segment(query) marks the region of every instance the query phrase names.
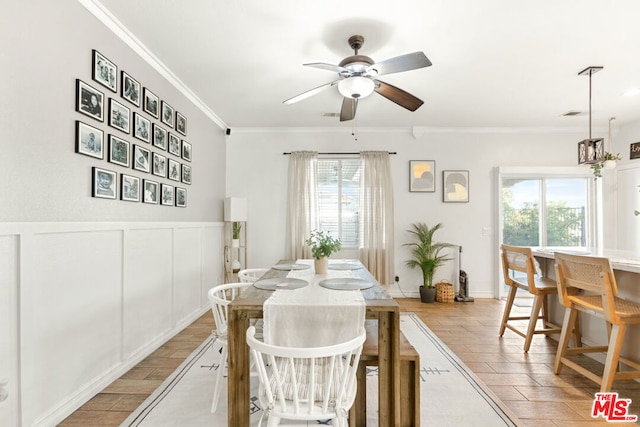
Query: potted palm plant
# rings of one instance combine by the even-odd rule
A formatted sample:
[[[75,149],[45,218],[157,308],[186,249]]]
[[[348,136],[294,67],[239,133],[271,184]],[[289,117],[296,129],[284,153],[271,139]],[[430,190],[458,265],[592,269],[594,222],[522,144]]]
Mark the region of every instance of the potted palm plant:
[[[242,226],[242,222],[233,222],[232,225],[232,247],[239,247],[240,245],[240,234]]]
[[[328,258],[333,252],[337,252],[341,247],[341,241],[337,238],[332,237],[330,233],[322,230],[312,230],[310,237],[304,242],[310,247],[314,261],[315,270],[316,274],[326,274],[328,270]]]
[[[413,237],[416,241],[404,244],[403,246],[407,246],[411,248],[411,259],[406,261],[406,265],[410,268],[420,268],[422,272],[422,284],[419,288],[422,302],[433,302],[435,298],[435,289],[433,285],[433,278],[437,269],[447,261],[452,260],[441,251],[456,246],[449,243],[437,242],[434,241],[434,233],[442,227],[441,222],[430,228],[426,223],[414,223],[411,230],[407,230]]]

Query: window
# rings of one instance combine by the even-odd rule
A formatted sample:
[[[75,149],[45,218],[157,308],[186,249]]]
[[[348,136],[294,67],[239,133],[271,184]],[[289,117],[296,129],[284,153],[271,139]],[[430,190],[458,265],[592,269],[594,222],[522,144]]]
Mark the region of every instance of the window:
[[[360,231],[359,216],[360,197],[361,159],[318,159],[318,200],[320,229],[331,232],[333,236],[340,238],[343,248],[357,248],[360,243]]]
[[[500,242],[513,245],[558,248],[577,248],[596,247],[601,233],[597,232],[596,186],[588,168],[503,168],[499,172]],[[499,261],[498,271],[502,272],[502,266]],[[505,289],[500,289],[500,296],[504,295]]]

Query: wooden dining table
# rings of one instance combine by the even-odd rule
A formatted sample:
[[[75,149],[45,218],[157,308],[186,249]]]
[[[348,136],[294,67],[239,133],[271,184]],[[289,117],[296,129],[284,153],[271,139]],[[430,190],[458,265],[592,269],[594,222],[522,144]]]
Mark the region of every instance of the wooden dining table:
[[[378,380],[378,402],[379,426],[391,427],[400,423],[400,311],[398,303],[387,293],[365,267],[352,270],[352,277],[373,282],[373,287],[361,291],[365,302],[366,318],[377,320],[379,337],[378,352],[379,357]],[[263,315],[263,304],[272,295],[273,291],[265,290],[251,286],[229,304],[228,323],[228,425],[236,427],[249,426],[250,408],[250,354],[245,335],[250,323],[250,319],[261,319]],[[290,271],[271,268],[263,275],[261,279],[286,277]],[[282,260],[277,264],[293,264],[297,260]],[[331,279],[331,270],[325,276]]]

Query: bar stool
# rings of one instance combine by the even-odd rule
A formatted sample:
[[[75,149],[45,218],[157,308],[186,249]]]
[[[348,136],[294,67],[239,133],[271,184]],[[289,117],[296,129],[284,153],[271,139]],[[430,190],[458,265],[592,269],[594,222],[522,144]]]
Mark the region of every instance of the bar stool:
[[[502,251],[503,271],[505,283],[510,287],[498,336],[503,336],[506,328],[525,338],[524,351],[528,353],[534,334],[543,334],[547,335],[561,332],[561,327],[550,322],[548,316],[548,309],[547,296],[557,294],[557,286],[555,282],[547,278],[537,276],[534,257],[531,248],[503,244],[501,247]],[[518,289],[522,289],[535,296],[530,316],[511,316],[512,307]],[[508,322],[517,320],[529,320],[526,333]],[[542,328],[536,328],[539,319],[543,320]],[[516,275],[523,272],[526,276]]]
[[[565,308],[564,320],[554,366],[554,373],[559,374],[564,364],[600,385],[600,392],[610,392],[613,381],[640,378],[640,364],[627,358],[620,356],[627,325],[640,324],[640,304],[619,298],[616,281],[608,258],[574,255],[555,252],[555,267],[560,301]],[[568,333],[574,326],[580,311],[603,319],[607,322],[608,346],[587,346],[568,347]],[[566,356],[586,353],[605,353],[606,357],[602,377],[571,360]],[[619,371],[619,363],[633,368],[633,370]]]

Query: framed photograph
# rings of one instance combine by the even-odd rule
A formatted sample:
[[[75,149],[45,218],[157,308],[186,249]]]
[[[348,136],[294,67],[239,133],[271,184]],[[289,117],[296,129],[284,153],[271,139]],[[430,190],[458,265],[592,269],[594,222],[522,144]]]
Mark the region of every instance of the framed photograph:
[[[126,141],[115,136],[110,134],[109,137],[109,152],[108,161],[112,163],[127,167],[129,167],[130,163],[130,144]]]
[[[100,121],[104,121],[104,94],[81,80],[77,78],[77,86],[76,111]]]
[[[92,196],[98,198],[116,199],[116,192],[117,176],[116,172],[103,169],[96,167],[92,167]]]
[[[103,131],[99,129],[86,124],[80,121],[76,121],[76,153],[83,154],[100,159],[104,159],[103,148]]]
[[[117,92],[117,66],[96,50],[93,50],[92,75],[93,80],[103,85],[112,91]]]
[[[174,186],[165,184],[161,184],[161,204],[163,205],[174,206],[174,192],[175,194]]]
[[[443,202],[458,203],[462,203],[469,202],[469,170],[445,170],[443,173]]]
[[[149,150],[142,147],[138,145],[134,145],[133,150],[133,169],[149,173],[150,171],[150,160],[151,155]]]
[[[140,202],[140,178],[124,174],[121,174],[121,200],[125,201]]]
[[[133,114],[134,127],[133,131],[134,137],[146,142],[150,144],[150,129],[151,125],[148,119],[135,112]]]
[[[191,161],[192,157],[192,149],[191,144],[183,140],[182,141],[182,158],[188,161]]]
[[[409,192],[435,192],[435,179],[436,173],[434,160],[410,160],[409,183]]]
[[[168,160],[168,175],[167,177],[171,180],[178,181],[179,183],[181,179],[180,174],[181,169],[180,164],[176,161],[170,158]]]
[[[125,99],[133,104],[138,107],[140,106],[141,87],[140,83],[129,75],[124,71],[122,72],[121,96]]]
[[[178,207],[186,207],[187,199],[187,191],[185,188],[177,187],[176,186],[175,205]]]
[[[161,121],[168,126],[172,128],[174,127],[174,110],[169,104],[162,100],[161,105]]]
[[[128,134],[130,131],[130,112],[129,108],[121,104],[113,98],[109,98],[109,125]]]
[[[186,165],[182,163],[182,182],[186,184],[191,184],[191,166]]]
[[[175,127],[176,131],[180,133],[185,136],[187,135],[187,123],[186,119],[180,112],[176,111],[176,120]]]
[[[159,126],[155,123],[153,123],[153,145],[163,150],[167,151],[167,131],[163,128]]]
[[[157,153],[153,152],[152,155],[153,164],[152,173],[155,175],[163,177],[167,177],[167,158]]]
[[[168,152],[178,157],[181,157],[181,149],[180,140],[177,136],[170,132],[168,132]]]
[[[160,117],[159,116],[159,98],[145,86],[144,90],[143,103],[143,110],[147,113],[156,118]]]
[[[144,191],[143,202],[146,203],[158,204],[158,194],[159,186],[158,182],[153,181],[144,179],[143,181]]]

